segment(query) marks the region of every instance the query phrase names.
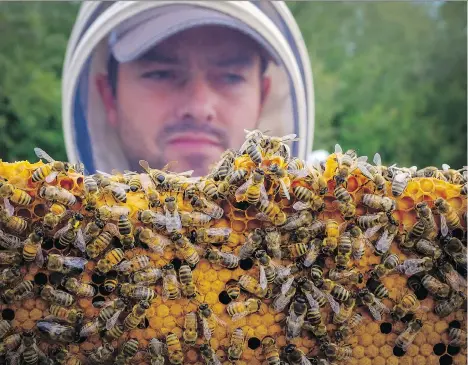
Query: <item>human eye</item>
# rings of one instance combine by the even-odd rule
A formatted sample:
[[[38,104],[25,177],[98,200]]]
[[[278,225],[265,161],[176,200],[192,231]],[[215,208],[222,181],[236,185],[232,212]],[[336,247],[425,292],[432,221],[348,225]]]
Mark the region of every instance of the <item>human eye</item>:
[[[153,71],[149,71],[142,74],[142,78],[154,80],[162,80],[160,81],[168,80],[172,80],[176,78],[176,72],[173,70],[151,70]]]
[[[245,79],[241,74],[233,73],[223,73],[222,76],[223,83],[224,82],[228,84],[237,84],[241,83],[246,80]]]

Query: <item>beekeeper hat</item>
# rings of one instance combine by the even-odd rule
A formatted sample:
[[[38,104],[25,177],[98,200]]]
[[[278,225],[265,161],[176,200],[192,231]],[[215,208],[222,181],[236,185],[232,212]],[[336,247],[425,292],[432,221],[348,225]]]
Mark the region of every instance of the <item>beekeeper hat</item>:
[[[312,148],[314,121],[314,100],[311,67],[306,47],[294,18],[283,2],[251,1],[155,1],[151,2],[137,1],[119,1],[113,2],[95,1],[82,4],[70,37],[64,61],[62,84],[62,112],[64,133],[68,160],[73,163],[82,161],[90,174],[96,170],[109,171],[114,168],[121,170],[130,168],[121,147],[118,135],[105,123],[105,111],[94,81],[96,74],[105,73],[110,51],[119,61],[127,61],[139,56],[149,47],[175,33],[191,26],[218,24],[237,29],[251,37],[263,47],[275,62],[269,65],[267,73],[272,79],[272,88],[263,108],[258,128],[276,135],[296,133],[300,140],[291,144],[292,154],[305,159]]]

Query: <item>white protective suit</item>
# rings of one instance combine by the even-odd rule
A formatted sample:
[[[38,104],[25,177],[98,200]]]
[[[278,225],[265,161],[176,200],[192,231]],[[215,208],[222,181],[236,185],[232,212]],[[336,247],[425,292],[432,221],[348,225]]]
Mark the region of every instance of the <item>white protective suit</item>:
[[[312,148],[314,125],[314,93],[310,59],[298,25],[284,2],[280,1],[117,1],[84,1],[81,7],[70,37],[64,62],[62,88],[62,110],[64,134],[68,159],[71,163],[83,162],[88,173],[93,173],[97,170],[109,172],[113,169],[124,170],[129,168],[126,158],[122,150],[117,133],[107,126],[103,104],[93,81],[96,73],[106,71],[109,49],[109,35],[121,23],[144,12],[153,11],[158,7],[177,6],[199,7],[216,11],[233,18],[235,22],[245,24],[249,31],[275,51],[280,63],[270,63],[267,72],[272,76],[272,87],[261,116],[259,130],[268,130],[270,135],[281,135],[296,133],[300,141],[291,143],[291,154],[310,161],[313,157]]]

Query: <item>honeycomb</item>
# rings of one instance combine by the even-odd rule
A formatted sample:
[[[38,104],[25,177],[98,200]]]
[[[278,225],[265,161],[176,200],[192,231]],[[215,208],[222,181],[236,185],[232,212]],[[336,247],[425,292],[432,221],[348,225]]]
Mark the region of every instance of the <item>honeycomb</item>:
[[[466,257],[466,197],[460,193],[467,174],[453,172],[459,179],[446,175],[447,171],[424,169],[417,171],[377,166],[384,181],[384,190],[356,165],[357,155],[337,152],[331,155],[322,167],[306,167],[304,162],[271,150],[275,138],[264,135],[256,140],[258,149],[239,152],[230,159],[223,158],[210,175],[197,180],[164,170],[150,169],[140,175],[140,183],[151,178],[149,186],[124,189],[123,198],[114,192],[130,184],[130,178],[116,172],[108,176],[85,176],[75,167],[59,173],[53,181],[45,182],[54,161],[0,163],[0,194],[5,199],[0,211],[0,251],[1,289],[0,362],[8,360],[16,353],[25,363],[26,352],[17,350],[32,333],[39,348],[39,360],[62,364],[93,363],[157,363],[150,348],[155,338],[167,347],[160,353],[167,363],[202,364],[257,364],[268,363],[262,342],[271,336],[283,363],[315,363],[322,359],[349,364],[466,364],[466,332],[456,346],[448,331],[466,328],[466,262],[447,248],[454,240]],[[144,286],[154,290],[154,299],[148,299],[149,306],[134,326],[127,328],[115,339],[108,335],[114,328],[125,324],[142,298],[126,298],[125,307],[114,319],[118,322],[109,328],[97,319],[103,311],[102,302],[109,304],[122,296],[123,284],[132,283],[135,274],[125,275],[124,268],[138,273],[139,265],[160,269],[171,263],[175,269],[177,286],[181,289],[180,266],[189,263],[190,255],[173,243],[168,223],[175,216],[168,207],[173,198],[179,217],[193,217],[202,211],[213,215],[206,224],[188,223],[174,228],[198,254],[200,260],[191,268],[196,293],[192,298],[183,293],[174,299],[167,298],[169,285],[160,275],[155,282]],[[345,274],[349,269],[362,274],[362,281],[342,285],[356,301],[352,314],[359,313],[363,319],[347,338],[341,341],[337,338],[338,325],[333,324],[332,300],[319,308],[322,323],[326,326],[325,338],[316,336],[306,320],[295,335],[288,334],[288,325],[296,318],[294,303],[306,303],[308,311],[314,302],[302,290],[299,278],[313,279],[311,266],[306,267],[303,260],[317,246],[316,265],[323,270],[322,279],[313,282],[319,292],[325,293],[324,278],[328,278],[332,269]],[[396,254],[400,265],[379,280],[389,292],[380,302],[388,309],[378,321],[364,303],[361,294],[368,288],[376,294],[371,284],[373,271],[387,256],[378,256],[376,248],[390,223],[383,223],[365,240],[364,255],[357,260],[349,256],[345,267],[337,267],[337,257],[341,255],[341,245],[328,249],[326,240],[336,236],[337,242],[364,217],[378,216],[382,210],[364,203],[370,196],[391,199],[395,205],[381,216],[393,219],[397,229],[388,241],[387,254]],[[267,229],[276,229],[281,235],[280,245],[281,259],[275,256],[271,261],[277,279],[286,267],[297,267],[286,288],[295,288],[295,293],[279,311],[274,305],[285,283],[267,282],[268,291],[260,287],[262,267],[256,253],[263,248],[273,257],[264,234]],[[87,249],[97,238],[87,239],[85,248],[76,244],[78,231],[85,236],[87,225],[101,219],[119,229],[120,214],[128,217],[131,233],[113,232],[108,245],[97,257],[90,258]],[[259,203],[249,202],[254,174],[261,174],[265,193],[285,214],[286,222],[260,217]],[[440,252],[436,257],[416,246],[415,232],[419,223],[425,222],[419,206],[427,207],[434,226],[421,233]],[[59,318],[44,294],[46,286],[72,295],[73,303],[61,312],[66,314]],[[390,315],[401,295],[413,292],[421,303],[398,321]],[[85,259],[83,268],[65,274],[49,269],[53,256]],[[45,262],[41,264],[23,254],[23,245],[38,229],[45,235],[38,239]],[[231,269],[207,259],[207,250],[216,250],[242,258]],[[106,274],[97,269],[110,250],[120,247],[125,257]],[[197,334],[195,343],[184,343],[185,315],[194,312],[197,317]],[[298,208],[299,195],[297,187],[305,187],[316,201],[323,202],[320,208]],[[222,216],[199,208],[184,193],[195,185],[194,196],[222,209]],[[449,288],[449,294],[439,296],[421,283],[427,273]],[[428,258],[432,265],[413,274],[406,274],[402,264],[407,260]],[[423,325],[404,350],[396,343],[417,318]],[[236,299],[230,299],[227,289],[230,283],[241,282],[247,275],[254,279],[253,287],[245,285]],[[433,309],[459,293],[463,300],[444,316],[437,315]],[[244,308],[242,304],[258,299],[260,304],[250,313],[234,318],[227,312],[229,307]],[[166,245],[154,250],[139,236],[147,228]],[[242,328],[241,354],[238,360],[232,358],[232,334]],[[214,315],[213,329],[207,331],[200,309],[206,303]],[[203,236],[201,229],[215,228],[229,235],[218,242]],[[242,168],[246,174],[236,183],[229,184],[229,193],[221,196],[221,186]],[[32,281],[34,287],[22,297],[16,293],[9,300],[7,292],[20,287],[25,281]],[[76,278],[92,292],[87,296],[64,283],[70,278]],[[284,180],[289,199],[270,168],[273,164],[287,172]],[[52,213],[59,217],[60,205],[65,213],[54,228],[46,228],[46,216]],[[246,255],[245,250],[259,228],[263,234],[260,245]],[[453,267],[454,283],[441,276],[439,266],[448,263]],[[142,219],[143,211],[150,211],[165,222],[149,224]],[[294,229],[283,228],[299,221],[298,215],[309,212],[312,219]],[[355,213],[345,219],[340,197],[355,207]],[[451,214],[440,214],[435,203],[442,199],[451,209]],[[392,191],[405,173],[407,177],[400,195],[395,196]],[[223,179],[214,178],[228,159],[229,174]],[[333,235],[324,227],[333,220],[337,223],[340,232]],[[63,318],[74,310],[82,312],[82,319],[74,321]],[[20,216],[28,225],[22,232],[11,221]],[[99,328],[86,336],[82,329],[99,322]],[[68,244],[63,244],[62,236],[74,229],[75,234]],[[96,182],[97,194],[88,194],[90,177]],[[30,204],[22,204],[19,189],[32,198]],[[310,235],[313,225],[323,223],[322,231],[314,236]],[[20,270],[7,282],[6,272],[17,266]],[[120,213],[104,218],[102,206]],[[114,279],[118,287],[113,291],[106,290],[105,284]],[[7,195],[1,186],[12,184],[16,192]],[[180,348],[166,339],[174,333],[180,343]],[[344,176],[340,175],[348,159],[352,164]],[[98,200],[93,208],[87,206],[92,196]],[[45,193],[44,187],[61,188],[52,190],[56,195]],[[83,220],[74,222],[74,213],[81,213]],[[327,349],[337,345],[338,353],[330,354]],[[328,190],[321,196],[319,180]],[[112,190],[102,182],[106,178],[111,181]],[[207,180],[215,186],[215,191],[207,189]],[[142,256],[149,258],[143,264],[136,260]],[[163,176],[166,184],[158,184],[158,176]],[[156,199],[150,200],[151,191],[157,191]],[[42,180],[34,183],[34,175],[41,175]],[[293,167],[308,172],[301,176]],[[14,334],[22,335],[15,346]],[[124,243],[129,236],[133,244]],[[14,214],[6,213],[13,206]]]

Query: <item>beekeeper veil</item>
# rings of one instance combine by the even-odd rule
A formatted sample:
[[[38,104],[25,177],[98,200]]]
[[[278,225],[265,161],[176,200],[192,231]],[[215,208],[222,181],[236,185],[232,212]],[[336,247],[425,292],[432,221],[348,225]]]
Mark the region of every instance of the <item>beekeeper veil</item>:
[[[120,63],[132,60],[146,52],[148,47],[182,30],[201,25],[222,25],[242,32],[262,46],[271,59],[266,74],[271,77],[271,90],[265,102],[258,126],[259,130],[268,130],[270,135],[280,136],[293,133],[298,134],[299,140],[290,144],[292,154],[305,159],[312,149],[314,122],[314,101],[311,67],[307,51],[296,22],[283,2],[251,1],[154,1],[150,2],[136,1],[125,1],[107,2],[95,1],[82,4],[70,37],[64,62],[62,88],[63,126],[68,160],[73,163],[83,162],[88,172],[130,169],[116,132],[107,125],[104,106],[94,81],[97,74],[106,73],[110,51]],[[138,42],[134,42],[135,34],[128,36],[137,29]]]

